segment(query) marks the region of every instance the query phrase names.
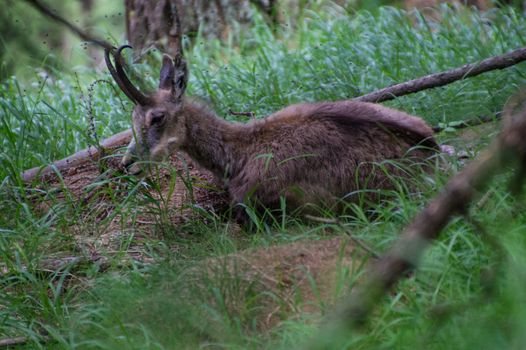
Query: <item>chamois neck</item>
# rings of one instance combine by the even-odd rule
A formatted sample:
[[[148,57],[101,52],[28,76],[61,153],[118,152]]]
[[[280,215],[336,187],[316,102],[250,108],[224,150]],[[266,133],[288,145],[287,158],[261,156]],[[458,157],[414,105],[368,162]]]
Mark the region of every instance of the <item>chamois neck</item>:
[[[184,109],[186,132],[185,142],[181,145],[181,149],[200,165],[209,170],[216,176],[221,179],[228,177],[237,170],[234,169],[240,158],[239,147],[235,147],[244,137],[243,133],[244,125],[240,123],[229,122],[218,116],[212,111],[205,107],[196,103],[190,101],[186,101]]]

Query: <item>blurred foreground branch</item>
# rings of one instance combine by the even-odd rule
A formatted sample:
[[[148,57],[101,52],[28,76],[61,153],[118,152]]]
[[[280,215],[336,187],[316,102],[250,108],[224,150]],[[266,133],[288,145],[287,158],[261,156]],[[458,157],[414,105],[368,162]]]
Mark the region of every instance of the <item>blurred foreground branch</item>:
[[[507,171],[512,166],[522,174],[526,165],[526,108],[512,116],[506,116],[503,129],[490,146],[462,171],[452,178],[440,194],[433,200],[413,220],[402,232],[399,238],[392,248],[379,259],[374,261],[364,273],[364,279],[347,300],[345,304],[340,306],[340,310],[334,319],[329,320],[328,329],[323,332],[318,340],[311,348],[315,349],[338,348],[348,340],[352,330],[366,321],[374,307],[391,287],[416,267],[424,251],[439,235],[442,230],[455,215],[464,213],[477,195],[495,175]]]

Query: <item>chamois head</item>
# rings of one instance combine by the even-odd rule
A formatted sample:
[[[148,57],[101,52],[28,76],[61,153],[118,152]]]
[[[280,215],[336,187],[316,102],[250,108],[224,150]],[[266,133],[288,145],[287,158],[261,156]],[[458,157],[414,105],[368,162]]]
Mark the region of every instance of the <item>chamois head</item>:
[[[124,45],[117,49],[114,55],[115,66],[111,63],[110,54],[106,49],[105,56],[106,63],[111,74],[121,89],[135,105],[133,112],[133,137],[122,160],[122,164],[133,174],[141,173],[141,166],[135,162],[136,160],[153,161],[161,160],[173,152],[184,140],[186,132],[184,118],[182,114],[183,102],[183,97],[186,87],[188,74],[185,60],[179,54],[172,60],[168,55],[164,55],[161,70],[158,90],[151,94],[145,95],[136,88],[127,77],[121,63],[122,59],[121,54],[122,50],[130,46]]]

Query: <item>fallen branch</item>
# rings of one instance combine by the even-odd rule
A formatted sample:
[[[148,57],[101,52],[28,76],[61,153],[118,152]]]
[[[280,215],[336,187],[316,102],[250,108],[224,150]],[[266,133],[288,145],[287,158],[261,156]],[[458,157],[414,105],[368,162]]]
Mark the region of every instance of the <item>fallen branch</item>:
[[[395,85],[355,98],[358,101],[379,103],[384,101],[391,100],[398,97],[421,91],[446,85],[456,81],[479,75],[492,70],[503,69],[517,64],[526,60],[526,47],[524,47],[505,54],[485,59],[477,63],[468,64],[461,67],[446,71],[429,75],[409,81]]]
[[[27,170],[22,175],[23,182],[30,182],[37,178],[43,178],[52,174],[56,171],[61,172],[72,167],[75,167],[89,159],[96,161],[100,159],[102,154],[106,152],[106,150],[112,150],[117,148],[123,146],[130,141],[132,136],[131,129],[128,129],[100,142],[100,148],[98,147],[91,146],[59,161],[56,161],[50,165],[37,167]]]
[[[56,272],[64,269],[69,266],[73,266],[81,264],[97,264],[101,270],[105,270],[110,267],[111,262],[109,258],[101,255],[94,255],[88,256],[70,256],[58,258],[51,258],[45,259],[39,263],[37,267],[37,271],[46,272],[56,273]]]
[[[436,198],[430,202],[428,206],[416,216],[413,220],[402,232],[400,237],[391,249],[378,260],[374,261],[364,273],[364,279],[359,288],[355,289],[345,304],[340,306],[341,311],[334,320],[329,322],[329,327],[311,348],[316,349],[339,348],[340,343],[345,341],[353,328],[362,325],[370,314],[374,306],[378,304],[385,293],[410,271],[416,267],[424,251],[438,236],[454,215],[465,213],[468,207],[476,196],[495,175],[505,171],[511,165],[522,167],[522,160],[526,159],[526,108],[505,122],[504,128],[488,148],[478,156],[476,160],[470,164],[453,178]]]

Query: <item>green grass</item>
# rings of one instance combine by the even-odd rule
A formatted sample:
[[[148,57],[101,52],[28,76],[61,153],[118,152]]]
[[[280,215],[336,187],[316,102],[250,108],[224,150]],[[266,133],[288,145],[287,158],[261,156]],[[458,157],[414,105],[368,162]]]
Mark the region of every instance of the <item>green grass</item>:
[[[178,210],[155,200],[155,182],[150,186],[123,175],[118,186],[103,177],[96,183],[122,215],[122,231],[110,249],[98,246],[97,240],[113,217],[100,218],[105,209],[95,206],[96,200],[80,203],[64,190],[62,196],[42,184],[22,185],[19,175],[23,170],[59,159],[96,142],[88,130],[90,103],[99,139],[129,127],[132,104],[110,83],[92,83],[100,79],[110,80],[107,71],[92,73],[79,66],[73,76],[59,72],[35,73],[33,81],[5,80],[0,86],[0,338],[22,336],[29,338],[28,348],[135,348],[139,349],[214,348],[303,348],[317,333],[321,315],[300,312],[303,304],[308,301],[325,314],[331,313],[335,300],[346,295],[363,272],[361,264],[352,269],[337,265],[338,287],[327,296],[319,294],[322,287],[312,278],[305,281],[314,298],[305,300],[306,290],[299,290],[289,301],[261,280],[247,279],[242,272],[226,268],[221,256],[306,239],[317,240],[346,234],[337,228],[290,219],[270,225],[259,222],[258,234],[236,233],[231,224],[204,209],[194,208],[200,218],[176,226],[169,222],[169,215]],[[393,8],[382,8],[376,13],[360,12],[348,14],[334,4],[316,12],[308,12],[295,30],[284,27],[274,32],[260,18],[250,31],[236,32],[235,45],[198,40],[187,52],[191,74],[188,92],[209,102],[224,118],[235,119],[227,110],[252,111],[260,118],[294,102],[349,99],[388,85],[503,53],[525,44],[526,20],[513,10],[498,10],[482,15],[466,11],[457,13],[445,7],[440,10],[440,24]],[[471,215],[495,241],[484,238],[477,228],[462,218],[455,219],[427,253],[420,269],[385,298],[364,331],[349,335],[349,348],[522,348],[526,343],[522,330],[526,314],[524,289],[526,226],[522,198],[512,198],[505,190],[505,176],[491,185],[487,201],[471,209]],[[432,124],[453,122],[500,111],[509,97],[525,84],[524,63],[511,68],[397,99],[389,105],[422,117]],[[399,231],[461,165],[453,160],[449,170],[437,169],[435,177],[417,180],[421,195],[400,194],[375,210],[374,217],[358,206],[344,222],[354,235],[381,253],[393,243]],[[138,225],[125,226],[126,219],[136,223],[136,208],[152,204],[156,217],[154,233],[145,236]],[[69,256],[91,256],[96,251],[105,257],[108,263],[78,262],[42,271],[42,264],[50,258]],[[136,69],[153,89],[160,56],[155,54]],[[275,316],[282,320],[263,330],[263,321],[270,313],[268,305],[280,306]],[[138,241],[146,263],[125,258]],[[495,129],[470,145],[479,151],[497,131]],[[444,133],[439,138],[463,145],[455,133]],[[45,194],[50,207],[42,207],[36,195]],[[175,173],[171,181],[182,181]]]

